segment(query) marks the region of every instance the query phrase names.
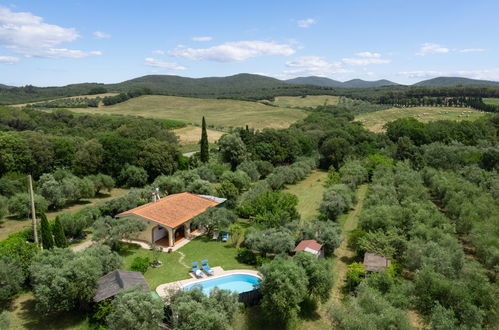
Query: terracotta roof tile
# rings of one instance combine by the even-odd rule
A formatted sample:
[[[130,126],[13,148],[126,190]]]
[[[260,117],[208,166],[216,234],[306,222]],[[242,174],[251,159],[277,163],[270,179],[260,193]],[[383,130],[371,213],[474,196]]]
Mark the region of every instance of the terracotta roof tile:
[[[322,246],[321,244],[314,240],[303,240],[295,247],[294,251],[296,252],[301,251],[305,251],[307,248],[312,250],[319,251],[321,250]]]
[[[130,216],[137,216],[169,227],[174,228],[184,223],[190,219],[202,213],[210,207],[216,206],[222,203],[205,197],[191,193],[183,192],[185,193],[173,194],[165,197],[155,202],[152,202],[118,214],[117,217]]]

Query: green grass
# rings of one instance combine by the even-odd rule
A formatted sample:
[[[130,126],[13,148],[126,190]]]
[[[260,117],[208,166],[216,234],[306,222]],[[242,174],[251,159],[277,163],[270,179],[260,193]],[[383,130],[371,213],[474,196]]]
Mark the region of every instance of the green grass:
[[[288,127],[293,123],[305,117],[307,114],[299,110],[268,106],[257,102],[216,99],[207,99],[167,96],[148,95],[131,99],[125,102],[111,106],[95,108],[69,109],[72,111],[83,113],[92,113],[113,114],[132,115],[153,118],[178,120],[188,123],[200,123],[202,116],[205,116],[208,124],[223,128],[234,127],[239,127],[247,125],[254,128],[261,129],[266,127],[279,128],[284,128]]]
[[[458,121],[465,120],[474,120],[484,115],[482,112],[469,108],[436,107],[414,107],[412,108],[394,108],[363,114],[356,117],[355,120],[362,123],[366,128],[374,132],[381,132],[385,123],[393,121],[400,118],[408,117],[412,117],[422,122],[427,122],[439,120],[454,120]]]
[[[38,313],[35,309],[35,298],[31,292],[27,292],[19,295],[11,304],[9,309],[10,313],[10,329],[66,329],[81,330],[90,328],[86,314],[76,310],[75,311],[59,313],[54,315],[44,316]]]
[[[212,241],[208,236],[201,236],[188,243],[177,251],[170,253],[161,253],[160,260],[163,264],[160,268],[149,268],[144,275],[145,278],[152,290],[155,290],[158,285],[166,283],[190,278],[191,262],[208,259],[211,267],[221,266],[224,270],[241,269],[255,269],[254,267],[240,263],[236,260],[237,250],[228,243],[223,243],[219,241]],[[124,248],[120,253],[124,259],[124,269],[129,269],[135,257],[148,257],[152,260],[152,252],[132,244],[123,244]],[[181,264],[180,260],[183,253],[185,256]]]
[[[487,104],[499,106],[499,98],[486,98],[482,100],[485,101],[483,102]]]
[[[275,97],[273,104],[277,105],[281,107],[303,107],[301,108],[315,107],[326,104],[329,105],[336,105],[339,100],[339,96],[317,95],[312,96],[306,96],[305,98],[297,96],[283,96]]]
[[[87,206],[95,205],[102,202],[121,196],[127,193],[130,190],[118,188],[114,188],[110,194],[104,193],[97,197],[87,199],[83,199],[64,208],[60,210],[56,211],[47,212],[47,218],[50,220],[55,219],[55,217],[61,214],[68,213],[73,213],[78,211]],[[6,238],[12,233],[18,232],[27,227],[31,226],[31,220],[27,218],[20,219],[14,216],[10,216],[0,220],[0,241]]]
[[[325,191],[324,183],[327,177],[327,172],[317,170],[312,172],[312,173],[303,180],[294,185],[288,186],[285,191],[293,194],[298,197],[298,204],[297,209],[301,216],[301,219],[306,221],[313,220],[319,213],[318,209],[322,200],[324,189]]]

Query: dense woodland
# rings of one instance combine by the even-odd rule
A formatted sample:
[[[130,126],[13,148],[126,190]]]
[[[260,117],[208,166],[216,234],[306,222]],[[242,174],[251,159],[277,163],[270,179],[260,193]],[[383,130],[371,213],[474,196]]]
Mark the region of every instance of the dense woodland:
[[[497,300],[499,260],[498,204],[499,196],[499,114],[489,114],[474,122],[437,121],[425,124],[413,119],[399,119],[386,125],[386,133],[372,133],[353,120],[355,114],[383,109],[383,105],[344,100],[336,106],[322,106],[312,110],[306,118],[285,129],[264,129],[260,131],[241,127],[222,136],[215,149],[203,148],[202,153],[188,159],[180,155],[176,139],[170,129],[179,123],[138,118],[91,115],[77,116],[62,110],[51,112],[0,108],[0,212],[26,218],[29,214],[25,175],[34,175],[37,208],[42,219],[40,234],[45,249],[41,252],[35,245],[31,228],[17,233],[0,242],[0,274],[2,306],[6,306],[22,290],[30,290],[35,294],[37,310],[48,315],[79,309],[90,317],[95,325],[113,328],[134,327],[125,316],[134,315],[133,321],[153,327],[161,320],[178,330],[196,328],[202,319],[214,329],[228,329],[239,308],[236,296],[217,289],[207,297],[198,290],[178,292],[167,305],[165,318],[161,305],[137,291],[125,291],[107,305],[91,303],[97,277],[121,266],[120,241],[144,229],[139,221],[111,219],[115,214],[147,202],[152,190],[158,187],[162,195],[186,191],[228,198],[226,207],[208,211],[193,220],[208,229],[229,228],[232,236],[242,237],[237,260],[257,267],[263,275],[261,308],[265,321],[282,329],[312,315],[319,305],[328,302],[333,282],[331,256],[341,243],[340,216],[350,210],[356,202],[355,191],[363,184],[370,185],[357,228],[348,239],[356,255],[348,269],[344,304],[328,306],[329,320],[340,329],[392,329],[410,329],[407,310],[415,310],[431,329],[468,329],[495,328],[499,323]],[[325,193],[316,220],[302,222],[297,208],[297,197],[284,191],[285,187],[300,181],[316,168],[328,170]],[[128,194],[96,206],[89,206],[76,213],[61,215],[51,222],[44,220],[43,210],[60,208],[70,202],[115,186],[134,188]],[[366,251],[382,254],[392,260],[392,266],[382,272],[368,276],[360,261]],[[318,260],[302,252],[291,258],[290,252],[301,239],[314,239],[324,245],[327,258]],[[79,238],[88,227],[93,227],[95,246],[82,252],[72,252],[66,248],[68,238]],[[242,227],[239,217],[250,226]]]

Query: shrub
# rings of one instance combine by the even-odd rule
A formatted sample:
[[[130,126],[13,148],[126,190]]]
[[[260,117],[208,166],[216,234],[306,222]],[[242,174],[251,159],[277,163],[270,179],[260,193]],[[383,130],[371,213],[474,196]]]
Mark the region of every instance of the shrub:
[[[133,271],[137,271],[143,273],[145,273],[149,267],[150,263],[150,259],[147,257],[137,257],[133,259],[130,269]]]
[[[187,186],[187,191],[193,193],[205,195],[213,195],[214,191],[213,187],[209,181],[201,180],[203,179],[199,179],[194,181]]]
[[[234,171],[236,172],[228,171],[224,172],[220,178],[221,181],[228,181],[235,185],[240,192],[249,188],[251,180],[249,176],[245,172],[241,170]]]
[[[167,195],[170,194],[174,194],[179,193],[185,191],[185,186],[184,181],[179,177],[171,176],[167,176],[161,175],[163,176],[158,176],[155,180],[152,185],[156,188],[156,187],[160,189],[160,192]]]
[[[217,177],[212,169],[206,166],[201,166],[196,169],[197,174],[199,175],[201,179],[208,181],[212,183],[217,181]]]
[[[143,168],[131,165],[126,165],[121,171],[119,177],[119,181],[124,188],[139,187],[143,187],[147,183],[148,177],[147,171]]]
[[[259,160],[261,161],[256,161],[254,162],[256,165],[261,178],[265,178],[271,174],[273,172],[274,168],[274,167],[271,162],[267,161],[263,161]]]
[[[238,251],[237,257],[236,257],[239,262],[250,265],[256,265],[257,263],[257,255],[253,252],[252,251],[245,248],[240,248]]]
[[[363,264],[355,262],[349,265],[348,266],[348,270],[346,275],[347,287],[349,291],[353,291],[361,282],[367,272],[366,271]]]
[[[8,198],[0,195],[0,219],[4,218],[8,213]]]
[[[11,298],[20,291],[25,280],[26,276],[21,264],[19,260],[13,259],[4,256],[0,258],[0,302],[9,300]]]
[[[237,170],[240,170],[246,173],[253,182],[258,180],[260,178],[260,174],[258,170],[258,167],[256,163],[252,161],[245,161],[241,163],[241,164],[237,166]]]
[[[10,213],[16,215],[20,217],[29,217],[31,214],[31,209],[30,198],[28,193],[19,193],[12,196],[9,200],[9,204],[8,208]],[[48,207],[48,202],[41,196],[37,194],[34,194],[35,202],[35,207],[37,214],[39,214],[46,211]]]

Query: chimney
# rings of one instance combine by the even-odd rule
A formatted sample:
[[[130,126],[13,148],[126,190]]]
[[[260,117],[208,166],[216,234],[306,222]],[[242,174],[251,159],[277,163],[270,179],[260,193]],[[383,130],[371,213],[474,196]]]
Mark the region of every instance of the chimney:
[[[152,202],[155,203],[157,199],[156,195],[153,191],[152,196]]]

